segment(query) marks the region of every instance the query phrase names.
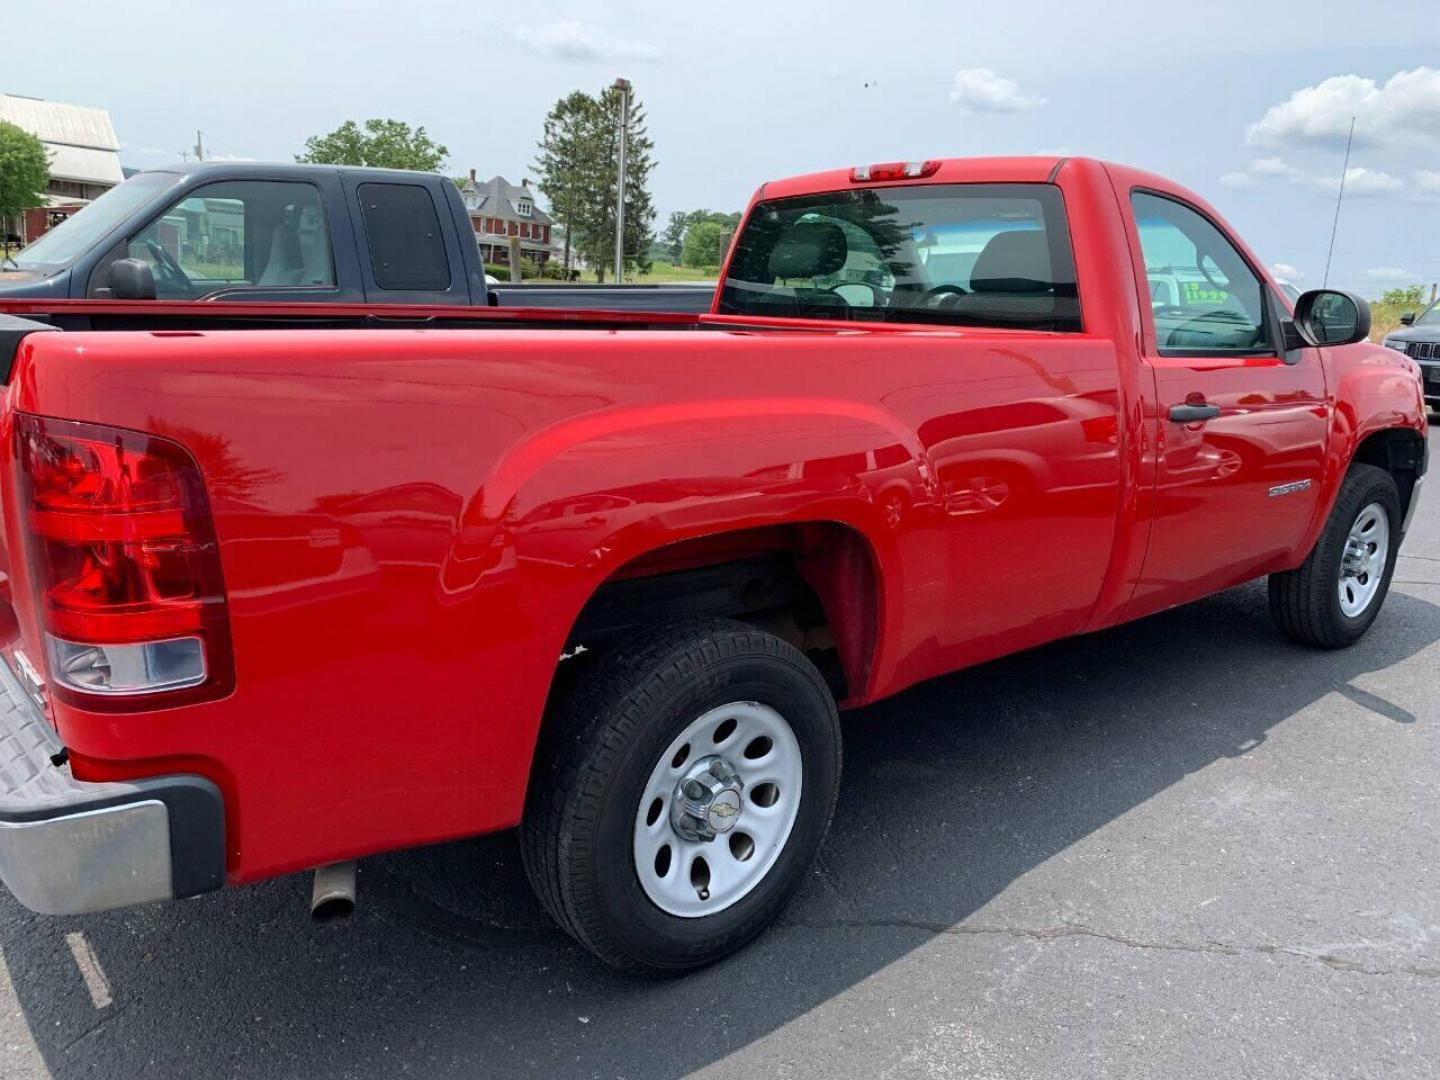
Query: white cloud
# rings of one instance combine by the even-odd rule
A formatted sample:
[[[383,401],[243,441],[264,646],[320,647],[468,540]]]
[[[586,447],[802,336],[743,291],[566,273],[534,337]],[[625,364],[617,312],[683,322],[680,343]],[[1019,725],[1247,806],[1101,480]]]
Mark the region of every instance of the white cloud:
[[[1395,267],[1368,268],[1365,272],[1367,278],[1373,282],[1384,283],[1409,282],[1415,280],[1416,276],[1404,269]]]
[[[576,20],[557,20],[538,27],[520,26],[514,32],[515,39],[526,49],[540,56],[554,60],[584,62],[629,60],[638,61],[653,61],[660,58],[661,52],[656,46],[638,39],[621,38]]]
[[[1037,108],[1046,104],[1046,99],[1040,96],[1023,94],[1017,82],[999,75],[989,68],[971,68],[957,71],[949,96],[951,102],[960,104],[966,111],[992,113],[1007,113]]]
[[[1247,170],[1223,174],[1220,178],[1221,185],[1233,189],[1246,188],[1261,180],[1279,179],[1323,193],[1337,193],[1339,189],[1339,176],[1332,174],[1312,174],[1304,172],[1278,157],[1255,159]],[[1382,196],[1403,190],[1406,186],[1403,180],[1387,172],[1362,166],[1352,166],[1346,170],[1345,191],[1347,196]],[[1421,184],[1426,170],[1416,173],[1417,186]],[[1440,191],[1440,172],[1433,175]]]
[[[1297,283],[1305,278],[1305,273],[1295,265],[1283,262],[1277,262],[1270,265],[1270,270],[1275,277]]]
[[[1261,119],[1248,127],[1246,141],[1255,145],[1308,145],[1335,148],[1344,146],[1352,117],[1356,117],[1355,140],[1357,145],[1397,144],[1418,139],[1440,142],[1440,70],[1423,65],[1412,70],[1398,72],[1382,84],[1371,78],[1352,74],[1334,76],[1294,92],[1287,101],[1268,109]]]
[[[1346,195],[1363,196],[1374,196],[1388,194],[1401,190],[1404,186],[1404,182],[1388,173],[1359,166],[1354,166],[1346,170],[1344,190]],[[1340,187],[1339,176],[1322,176],[1311,177],[1307,183],[1319,190],[1329,192],[1338,192]]]
[[[1280,157],[1268,157],[1254,160],[1250,167],[1250,172],[1256,175],[1289,178],[1293,178],[1299,175],[1299,170]]]
[[[1415,172],[1413,177],[1415,188],[1425,194],[1440,194],[1440,171],[1422,169]]]

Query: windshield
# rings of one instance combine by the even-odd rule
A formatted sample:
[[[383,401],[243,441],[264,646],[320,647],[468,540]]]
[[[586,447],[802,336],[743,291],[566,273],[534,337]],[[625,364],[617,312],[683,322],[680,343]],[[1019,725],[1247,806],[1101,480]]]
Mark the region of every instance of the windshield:
[[[921,185],[846,190],[761,203],[754,208],[736,244],[719,306],[722,313],[797,318],[911,322],[1071,331],[1080,329],[1080,311],[1068,228],[1059,189],[1047,184],[998,184],[990,185]]]
[[[159,192],[174,186],[180,179],[178,174],[162,172],[147,172],[138,174],[107,192],[35,241],[14,257],[14,262],[24,269],[44,269],[67,265],[89,250]]]
[[[1432,305],[1416,319],[1415,325],[1436,326],[1440,326],[1440,302]]]

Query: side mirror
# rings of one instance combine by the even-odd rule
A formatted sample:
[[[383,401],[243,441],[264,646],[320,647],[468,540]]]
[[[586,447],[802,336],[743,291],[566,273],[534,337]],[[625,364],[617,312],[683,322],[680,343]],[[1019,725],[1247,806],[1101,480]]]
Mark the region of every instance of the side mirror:
[[[1361,341],[1368,337],[1371,326],[1371,312],[1368,302],[1354,294],[1336,290],[1320,289],[1304,292],[1296,302],[1294,312],[1294,326],[1307,346],[1339,346]]]
[[[1402,325],[1409,326],[1414,324],[1417,315],[1413,312],[1408,312],[1400,315],[1400,321]]]
[[[136,258],[124,258],[113,262],[109,268],[109,278],[111,294],[115,299],[126,300],[155,300],[157,295],[156,285],[152,270],[148,263]]]

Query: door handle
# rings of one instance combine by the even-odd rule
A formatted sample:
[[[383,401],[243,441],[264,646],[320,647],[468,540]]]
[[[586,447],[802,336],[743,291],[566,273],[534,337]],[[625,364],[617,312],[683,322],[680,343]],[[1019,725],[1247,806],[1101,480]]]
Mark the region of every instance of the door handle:
[[[1188,423],[1201,422],[1218,417],[1221,411],[1218,405],[1185,403],[1171,406],[1168,414],[1171,421],[1178,423]]]

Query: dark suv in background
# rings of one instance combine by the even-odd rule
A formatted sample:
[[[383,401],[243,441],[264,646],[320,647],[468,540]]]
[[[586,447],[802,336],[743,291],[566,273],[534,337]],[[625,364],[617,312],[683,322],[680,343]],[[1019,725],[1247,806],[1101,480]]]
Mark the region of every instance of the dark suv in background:
[[[1427,407],[1432,410],[1440,410],[1440,302],[1433,303],[1418,315],[1408,314],[1402,316],[1402,328],[1387,334],[1383,342],[1386,346],[1403,352],[1420,363],[1424,378],[1424,394]]]

